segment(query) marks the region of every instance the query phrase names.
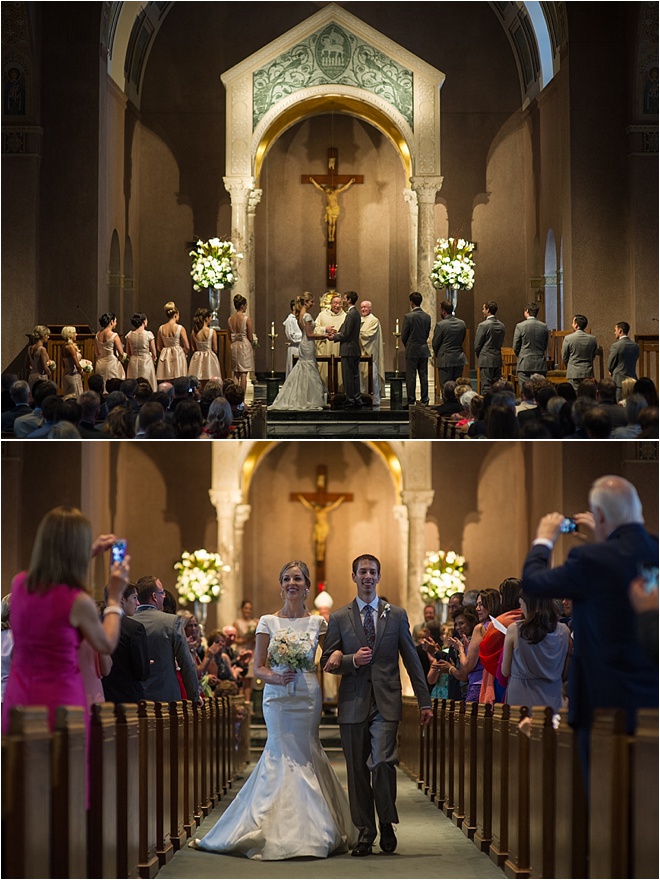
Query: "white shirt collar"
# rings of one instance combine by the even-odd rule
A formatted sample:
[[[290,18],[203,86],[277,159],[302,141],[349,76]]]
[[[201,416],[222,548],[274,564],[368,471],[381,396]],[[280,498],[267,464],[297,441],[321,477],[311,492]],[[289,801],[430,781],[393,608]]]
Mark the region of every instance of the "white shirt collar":
[[[378,610],[378,605],[379,601],[378,596],[370,603],[366,603],[358,596],[357,599],[358,606],[360,613],[362,613],[367,604],[369,604],[376,613]]]

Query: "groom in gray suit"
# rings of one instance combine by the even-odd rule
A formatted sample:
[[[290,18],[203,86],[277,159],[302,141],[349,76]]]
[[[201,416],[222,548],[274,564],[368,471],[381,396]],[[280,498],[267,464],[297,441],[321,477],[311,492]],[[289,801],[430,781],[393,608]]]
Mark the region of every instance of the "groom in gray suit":
[[[325,671],[341,675],[338,693],[338,718],[348,774],[348,788],[352,819],[359,832],[358,843],[352,852],[353,856],[370,856],[376,835],[374,804],[380,824],[380,850],[393,854],[398,843],[392,825],[399,822],[396,807],[397,730],[402,716],[402,695],[399,671],[399,654],[408,672],[420,709],[420,723],[426,725],[432,717],[430,694],[416,649],[413,644],[406,612],[379,599],[376,591],[381,575],[379,559],[369,553],[356,558],[352,565],[352,578],[357,587],[357,596],[354,601],[331,615],[325,640],[322,661]]]

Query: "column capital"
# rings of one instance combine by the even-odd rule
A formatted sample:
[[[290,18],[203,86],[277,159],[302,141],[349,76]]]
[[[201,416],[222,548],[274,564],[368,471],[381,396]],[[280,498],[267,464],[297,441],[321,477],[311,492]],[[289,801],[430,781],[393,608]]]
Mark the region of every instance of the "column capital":
[[[261,188],[254,188],[249,192],[248,199],[248,213],[253,214],[255,213],[257,205],[260,203],[262,197],[263,191]]]
[[[219,516],[220,515],[235,505],[240,505],[242,498],[242,492],[238,489],[209,489],[209,497]]]
[[[406,188],[403,191],[404,200],[412,207],[417,207],[418,203],[418,198],[417,193],[414,189]]]
[[[225,176],[223,179],[224,186],[231,196],[232,204],[247,204],[253,192],[259,192],[259,199],[261,196],[261,190],[256,190],[255,185],[255,178],[251,176]]]
[[[404,490],[402,493],[402,500],[409,511],[411,517],[418,518],[424,517],[433,500],[435,494],[434,490]]]
[[[251,505],[238,503],[236,506],[234,512],[234,520],[236,529],[241,529],[251,516]]]
[[[444,178],[441,176],[415,176],[410,179],[411,187],[416,194],[420,203],[430,204],[434,204],[437,193],[441,190]]]

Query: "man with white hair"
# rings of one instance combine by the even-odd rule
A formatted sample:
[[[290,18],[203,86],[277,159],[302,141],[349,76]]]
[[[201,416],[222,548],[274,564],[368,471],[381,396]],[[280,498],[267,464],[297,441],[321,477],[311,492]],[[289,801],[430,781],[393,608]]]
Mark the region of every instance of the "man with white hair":
[[[589,512],[578,513],[573,518],[577,531],[575,537],[567,540],[584,539],[585,543],[571,549],[563,565],[550,569],[552,551],[561,534],[566,531],[567,518],[561,513],[550,513],[540,520],[535,539],[525,561],[523,572],[523,594],[544,598],[567,598],[573,601],[574,647],[569,672],[569,724],[576,728],[585,783],[588,792],[589,740],[594,711],[601,708],[625,709],[627,733],[633,734],[636,723],[636,710],[643,707],[657,708],[658,702],[658,671],[645,654],[637,638],[635,614],[628,596],[629,585],[644,564],[658,565],[658,538],[649,534],[644,527],[641,502],[634,486],[620,476],[608,475],[595,480],[589,495]]]
[[[363,355],[372,356],[373,360],[373,408],[380,408],[381,398],[384,394],[385,390],[384,348],[380,322],[372,312],[372,303],[366,300],[361,302],[360,307],[361,316],[360,344]],[[368,375],[369,365],[362,363],[360,367],[360,376],[361,392],[366,393],[368,389]]]

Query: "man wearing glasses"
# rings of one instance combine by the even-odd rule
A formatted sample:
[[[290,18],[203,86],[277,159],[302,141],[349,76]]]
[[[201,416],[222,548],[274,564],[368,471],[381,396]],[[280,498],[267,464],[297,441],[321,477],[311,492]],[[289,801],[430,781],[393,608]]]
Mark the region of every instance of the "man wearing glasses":
[[[188,647],[183,626],[183,619],[173,614],[164,613],[162,609],[165,596],[165,591],[160,580],[154,576],[144,576],[137,581],[138,600],[139,604],[135,613],[135,619],[142,623],[147,633],[150,662],[150,673],[145,685],[145,699],[149,701],[169,702],[181,700],[181,694],[176,668],[178,664],[188,699],[196,703],[199,699],[199,685],[195,666]]]

